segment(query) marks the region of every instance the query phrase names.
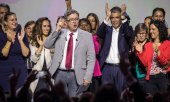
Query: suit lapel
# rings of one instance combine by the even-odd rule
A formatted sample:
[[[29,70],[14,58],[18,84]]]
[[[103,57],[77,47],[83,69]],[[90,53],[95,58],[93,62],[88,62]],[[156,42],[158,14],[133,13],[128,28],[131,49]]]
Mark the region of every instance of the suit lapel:
[[[111,46],[112,38],[113,34],[112,36],[113,30],[112,26],[111,28],[110,26],[107,32],[108,34],[107,33],[107,37],[106,41],[108,45]],[[110,47],[109,48],[110,51]]]
[[[64,51],[65,43],[67,40],[67,30],[62,30],[64,31],[60,34],[62,34],[61,37],[62,38],[61,41],[61,47],[62,51]]]
[[[123,30],[123,24],[122,24],[119,30],[118,41],[118,45],[119,43],[119,42],[122,36],[123,32],[122,28]]]
[[[79,45],[80,41],[82,38],[82,34],[81,30],[78,29],[78,35],[76,40],[76,44],[75,49],[75,51],[78,45]]]

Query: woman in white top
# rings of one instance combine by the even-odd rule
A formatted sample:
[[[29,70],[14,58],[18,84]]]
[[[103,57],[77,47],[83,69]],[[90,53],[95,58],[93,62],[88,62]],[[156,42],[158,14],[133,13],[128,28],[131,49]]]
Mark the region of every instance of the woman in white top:
[[[33,38],[30,44],[31,56],[31,60],[34,64],[33,70],[37,70],[38,72],[47,70],[49,67],[51,63],[51,54],[50,49],[46,49],[44,46],[44,42],[48,36],[51,32],[51,24],[50,20],[46,17],[41,17],[43,18],[39,18],[36,22],[35,27],[33,31],[34,35],[33,33]],[[38,79],[33,82],[32,82],[30,86],[30,87],[33,94],[36,88],[36,90],[43,88],[48,88],[48,85],[46,84],[44,79],[42,78],[36,78]]]

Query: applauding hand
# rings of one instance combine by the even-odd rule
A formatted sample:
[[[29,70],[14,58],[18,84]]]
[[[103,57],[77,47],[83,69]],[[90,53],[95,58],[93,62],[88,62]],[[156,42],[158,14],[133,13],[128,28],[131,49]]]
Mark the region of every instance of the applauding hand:
[[[25,33],[23,29],[19,35],[18,33],[18,37],[19,43],[21,40],[22,42],[25,35]]]
[[[109,21],[110,15],[111,17],[111,12],[107,1],[106,3],[105,9],[106,15],[106,21]]]
[[[15,38],[16,33],[8,31],[6,31],[8,41],[11,42],[13,42],[14,44]]]
[[[43,40],[42,39],[42,38],[37,36],[37,41],[40,46],[43,46],[44,44]]]
[[[121,18],[122,20],[126,19],[125,15],[126,11],[126,5],[123,3],[121,6]]]
[[[121,15],[124,15],[126,11],[126,7],[127,9],[126,4],[123,3],[121,6]]]
[[[143,43],[139,43],[138,39],[136,38],[135,37],[135,41],[133,45],[136,51],[140,52],[140,54],[143,50],[143,47],[146,42],[145,40]]]

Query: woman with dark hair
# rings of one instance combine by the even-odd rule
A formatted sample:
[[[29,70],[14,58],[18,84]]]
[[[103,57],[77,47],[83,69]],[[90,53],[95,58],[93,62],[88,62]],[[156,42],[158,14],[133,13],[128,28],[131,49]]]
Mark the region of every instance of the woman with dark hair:
[[[92,33],[94,33],[95,34],[99,26],[99,21],[98,16],[94,13],[89,13],[86,18],[89,20],[92,27]]]
[[[170,41],[166,39],[168,34],[167,31],[165,24],[161,21],[155,20],[157,21],[152,21],[150,25],[150,31],[151,41],[147,43],[144,45],[140,44],[137,42],[136,41],[134,45],[135,47],[136,53],[143,65],[147,68],[147,72],[145,80],[146,78],[147,82],[147,89],[146,89],[148,92],[153,94],[157,92],[165,92],[167,88],[168,82],[166,76],[166,74],[169,70],[170,72],[170,67],[168,63],[170,62]]]
[[[32,71],[33,70],[37,70],[38,72],[45,74],[44,72],[40,72],[41,71],[46,71],[50,65],[51,63],[51,54],[50,49],[46,49],[44,46],[44,42],[51,32],[51,24],[50,20],[46,17],[42,17],[40,18],[36,21],[35,26],[33,32],[33,39],[31,43],[30,44],[31,56],[31,60],[34,64]],[[40,74],[38,73],[37,77],[38,79],[33,82],[30,86],[32,92],[33,94],[35,90],[38,90],[42,88],[48,88],[48,85],[44,82],[43,78],[41,78],[39,79],[38,75]]]
[[[164,9],[162,8],[157,7],[157,8],[154,9],[152,13],[152,18],[153,20],[157,20],[165,22],[165,17],[166,13]]]
[[[147,16],[146,18],[145,16],[144,23],[147,27],[148,29],[149,31],[149,27],[151,20],[152,22],[152,16]]]
[[[83,18],[79,20],[79,25],[80,29],[87,31],[91,33],[92,32],[92,28],[90,22],[87,20],[89,19]]]
[[[166,21],[165,22],[165,17],[166,13],[164,9],[162,8],[157,7],[157,8],[154,9],[152,13],[152,19],[154,20],[158,20],[163,22],[166,26],[168,31],[168,35],[167,35],[169,38],[170,40],[170,28],[169,30],[168,25]]]
[[[19,77],[18,76],[17,88],[21,87],[24,83],[26,79],[27,75],[26,63],[25,62],[26,58],[28,57],[30,52],[29,49],[29,44],[24,32],[21,32],[21,26],[20,28],[16,30],[16,29],[18,25],[16,14],[12,12],[8,12],[4,17],[4,22],[5,32],[0,32],[0,52],[2,55],[2,57],[0,57],[0,84],[3,88],[5,92],[9,92],[10,88],[9,81],[9,75],[11,75],[14,71]]]

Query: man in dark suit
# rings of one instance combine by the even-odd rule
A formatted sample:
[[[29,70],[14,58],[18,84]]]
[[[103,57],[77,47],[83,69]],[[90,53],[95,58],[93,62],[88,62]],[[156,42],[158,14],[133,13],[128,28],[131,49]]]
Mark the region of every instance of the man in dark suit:
[[[117,89],[120,94],[126,87],[126,81],[125,77],[122,72],[120,68],[120,59],[128,59],[128,56],[130,48],[130,39],[132,38],[133,34],[133,30],[131,26],[129,26],[129,21],[122,23],[121,16],[123,16],[123,13],[121,12],[121,8],[117,7],[114,7],[110,10],[108,6],[108,4],[106,4],[106,18],[102,24],[100,26],[97,32],[97,34],[102,40],[103,38],[103,44],[102,48],[100,52],[99,59],[100,65],[102,69],[102,80],[101,78],[102,84],[111,83],[113,83]],[[113,26],[109,26],[108,22],[110,18],[111,24]]]

